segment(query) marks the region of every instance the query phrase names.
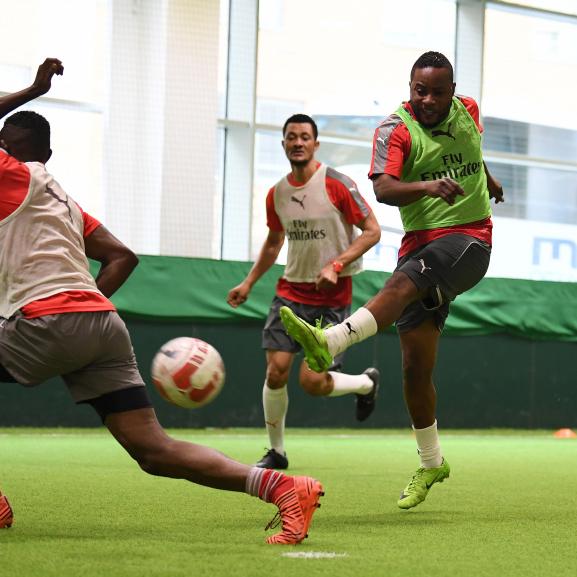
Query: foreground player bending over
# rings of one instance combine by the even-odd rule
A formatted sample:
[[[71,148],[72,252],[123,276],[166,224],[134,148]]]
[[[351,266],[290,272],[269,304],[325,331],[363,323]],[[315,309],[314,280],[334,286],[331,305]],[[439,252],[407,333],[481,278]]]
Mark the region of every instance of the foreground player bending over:
[[[276,505],[280,510],[266,529],[282,522],[282,531],[266,539],[268,543],[295,544],[304,539],[323,490],[319,482],[309,477],[291,477],[278,472],[241,464],[208,447],[176,440],[168,436],[158,422],[138,369],[127,329],[108,298],[124,283],[138,262],[137,257],[98,222],[80,209],[46,170],[44,165],[51,156],[49,123],[35,112],[18,112],[7,119],[0,134],[0,381],[32,386],[61,375],[76,402],[91,404],[111,433],[143,470],[149,474],[186,480],[217,489],[244,492]],[[47,59],[39,68],[35,81],[30,88],[0,99],[0,118],[21,105],[47,92],[54,74],[63,74],[62,63],[55,59]],[[6,497],[0,494],[0,527],[10,527],[13,522],[13,511]],[[87,257],[102,263],[96,281],[90,276]]]
[[[478,106],[471,98],[454,96],[453,68],[441,53],[427,52],[415,62],[410,75],[410,101],[402,105],[376,129],[370,176],[378,201],[399,207],[406,233],[401,244],[397,268],[379,293],[339,325],[324,330],[310,325],[298,317],[287,306],[280,310],[281,318],[290,335],[302,345],[309,366],[316,371],[325,371],[334,356],[396,321],[402,351],[404,395],[415,433],[421,465],[401,494],[398,505],[402,509],[412,508],[424,500],[433,484],[442,481],[449,476],[449,465],[442,455],[437,431],[436,410],[436,391],[432,379],[440,334],[448,315],[450,302],[479,282],[488,268],[491,249],[491,220],[490,197],[497,203],[504,200],[501,185],[492,177],[483,162]]]

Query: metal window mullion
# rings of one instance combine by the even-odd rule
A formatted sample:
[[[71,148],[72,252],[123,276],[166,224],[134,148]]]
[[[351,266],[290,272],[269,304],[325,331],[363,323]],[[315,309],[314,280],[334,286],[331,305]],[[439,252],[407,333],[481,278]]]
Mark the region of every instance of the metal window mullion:
[[[258,0],[231,0],[229,16],[229,47],[226,119],[218,124],[225,126],[226,134],[224,146],[225,162],[223,180],[223,198],[221,258],[232,260],[246,260],[250,259],[254,152],[256,96],[256,71],[258,24]]]

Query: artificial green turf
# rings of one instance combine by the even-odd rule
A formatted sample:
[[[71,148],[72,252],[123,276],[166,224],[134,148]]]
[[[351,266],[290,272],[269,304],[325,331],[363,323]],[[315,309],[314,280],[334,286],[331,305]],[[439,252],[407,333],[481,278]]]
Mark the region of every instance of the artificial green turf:
[[[0,576],[78,577],[269,576],[295,577],[304,575],[357,576],[561,577],[577,575],[577,439],[556,440],[550,432],[443,432],[443,451],[452,468],[451,478],[433,488],[426,502],[409,512],[396,508],[397,496],[418,464],[413,437],[405,431],[322,431],[290,430],[286,436],[292,474],[312,474],[324,483],[327,492],[311,526],[310,537],[297,547],[264,545],[264,527],[276,509],[247,495],[211,490],[184,482],[145,476],[103,430],[0,430],[0,487],[10,498],[17,518],[12,529],[0,531]],[[262,454],[266,441],[263,431],[236,430],[232,431],[173,431],[174,436],[212,446],[242,461],[253,462]],[[289,557],[285,555],[325,554],[322,558]]]

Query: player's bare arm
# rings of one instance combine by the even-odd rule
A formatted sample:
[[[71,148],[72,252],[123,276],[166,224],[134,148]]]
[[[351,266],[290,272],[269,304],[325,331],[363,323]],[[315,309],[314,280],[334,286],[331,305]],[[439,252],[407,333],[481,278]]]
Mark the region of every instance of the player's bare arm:
[[[98,261],[102,265],[95,280],[98,288],[107,298],[117,291],[128,278],[138,263],[138,257],[125,245],[108,231],[102,224],[94,230],[85,240],[85,252],[88,258]]]
[[[275,263],[284,243],[285,235],[284,231],[274,231],[269,229],[268,235],[262,247],[258,257],[244,281],[229,291],[227,298],[227,303],[234,308],[238,307],[246,301],[251,290],[254,285],[272,266]]]
[[[367,217],[355,225],[361,230],[361,233],[344,252],[332,261],[326,264],[320,272],[316,281],[316,286],[317,290],[326,290],[336,285],[338,281],[338,273],[333,265],[335,261],[342,264],[342,268],[353,262],[363,255],[371,248],[379,242],[381,234],[380,226],[372,210]]]
[[[487,185],[489,192],[489,197],[495,199],[495,204],[506,201],[504,199],[504,194],[502,186],[500,182],[492,176],[485,163],[483,163],[486,176],[487,180]]]
[[[457,197],[466,193],[457,182],[448,177],[436,180],[428,181],[402,182],[393,176],[386,174],[381,174],[373,180],[373,188],[378,202],[394,206],[406,206],[427,196],[435,198],[440,198],[450,205],[453,205]]]
[[[0,98],[0,119],[15,109],[44,94],[50,90],[52,79],[54,75],[62,75],[64,70],[62,63],[59,59],[53,58],[47,58],[38,68],[34,82],[27,88],[15,93]]]

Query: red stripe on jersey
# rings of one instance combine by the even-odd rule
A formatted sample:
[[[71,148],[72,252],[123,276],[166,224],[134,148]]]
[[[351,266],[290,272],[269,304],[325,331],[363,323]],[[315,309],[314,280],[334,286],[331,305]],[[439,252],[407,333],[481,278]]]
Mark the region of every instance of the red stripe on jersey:
[[[112,303],[100,293],[87,291],[67,291],[42,299],[34,301],[22,307],[21,311],[25,318],[35,318],[47,315],[80,312],[115,311],[116,309]]]
[[[372,160],[371,161],[371,171],[368,176],[372,179],[382,174],[387,174],[400,180],[402,174],[404,162],[409,157],[412,140],[409,131],[404,123],[399,122],[392,130],[388,136],[386,145],[383,150],[379,148],[377,140],[379,137],[379,127],[375,132],[375,137]]]
[[[78,207],[82,214],[84,228],[83,231],[83,237],[86,238],[97,228],[101,226],[101,222],[96,219],[89,214],[83,211],[83,209],[77,204]]]
[[[490,245],[492,244],[492,222],[490,217],[480,221],[449,227],[428,230],[412,231],[405,234],[402,240],[398,255],[401,258],[422,246],[434,240],[450,234],[466,234],[484,242]]]
[[[339,178],[334,178],[328,175],[329,169],[327,169],[327,176],[325,182],[328,196],[331,202],[345,217],[347,223],[354,225],[361,223],[371,213],[371,208],[362,196],[353,180],[335,171],[330,172],[338,174]],[[340,178],[346,178],[348,183],[343,182]]]
[[[349,276],[345,277],[339,277],[337,284],[333,289],[322,291],[318,291],[314,283],[292,283],[281,277],[277,282],[276,293],[279,297],[284,298],[300,303],[314,306],[327,307],[341,307],[350,305],[352,301],[352,277]]]
[[[482,133],[484,129],[480,121],[480,111],[477,102],[473,98],[459,95],[458,97],[465,107],[475,122],[480,132]]]
[[[22,203],[26,197],[29,191],[31,176],[27,166],[3,151],[0,154],[0,185],[2,192],[0,199],[0,220],[4,219],[14,212]]]
[[[267,224],[268,228],[274,231],[281,232],[285,230],[280,219],[276,211],[274,201],[274,196],[275,186],[269,190],[266,199],[266,206]]]

